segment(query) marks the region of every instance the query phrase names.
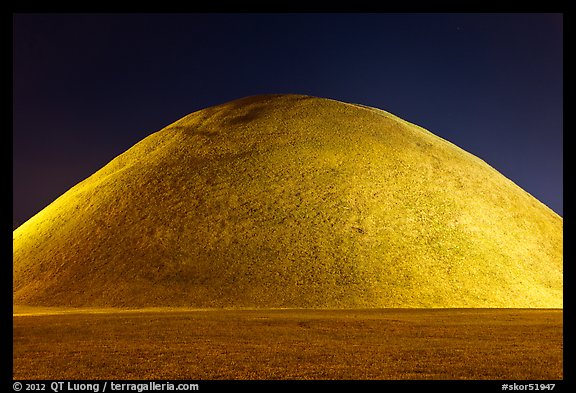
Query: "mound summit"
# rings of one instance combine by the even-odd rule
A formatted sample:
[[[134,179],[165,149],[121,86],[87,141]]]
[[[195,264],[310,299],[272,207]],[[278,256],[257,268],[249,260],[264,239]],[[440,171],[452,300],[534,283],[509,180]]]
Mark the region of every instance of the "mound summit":
[[[562,307],[563,219],[480,159],[420,127],[375,108],[301,95],[269,95],[249,97],[197,111],[150,135],[75,186],[13,232],[14,304],[53,306],[119,306],[366,308],[377,307]]]

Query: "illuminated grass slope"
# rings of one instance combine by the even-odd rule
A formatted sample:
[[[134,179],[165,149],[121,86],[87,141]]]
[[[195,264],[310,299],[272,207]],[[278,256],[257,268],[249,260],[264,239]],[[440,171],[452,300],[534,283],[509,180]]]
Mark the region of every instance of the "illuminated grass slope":
[[[250,97],[198,111],[149,136],[74,187],[14,231],[14,304],[53,306],[88,306],[291,307],[337,308],[378,307],[562,307],[563,219],[480,159],[421,128],[379,109],[300,95],[273,95]]]

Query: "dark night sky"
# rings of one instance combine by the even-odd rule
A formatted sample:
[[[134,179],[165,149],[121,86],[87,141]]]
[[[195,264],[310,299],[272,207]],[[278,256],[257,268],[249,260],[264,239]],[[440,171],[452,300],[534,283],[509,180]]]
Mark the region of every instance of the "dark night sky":
[[[558,213],[563,214],[563,14],[116,14],[13,14],[13,222],[20,225],[74,185],[149,134],[194,111],[245,96],[266,93],[300,93],[378,107],[421,126],[478,156]]]

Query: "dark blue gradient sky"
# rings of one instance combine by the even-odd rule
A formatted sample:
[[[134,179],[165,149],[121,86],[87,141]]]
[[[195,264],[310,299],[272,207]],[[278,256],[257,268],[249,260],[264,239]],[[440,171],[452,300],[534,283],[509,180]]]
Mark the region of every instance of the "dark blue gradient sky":
[[[78,182],[151,133],[196,110],[245,96],[266,93],[300,93],[374,106],[413,122],[477,155],[555,211],[563,216],[563,14],[337,14],[15,14],[13,18],[13,223],[21,224]]]

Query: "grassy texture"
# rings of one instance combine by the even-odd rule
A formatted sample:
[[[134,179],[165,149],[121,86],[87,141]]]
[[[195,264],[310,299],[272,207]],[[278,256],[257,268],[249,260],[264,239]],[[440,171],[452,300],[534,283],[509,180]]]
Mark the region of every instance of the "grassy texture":
[[[14,231],[14,303],[51,306],[311,307],[315,308],[430,307],[562,307],[562,218],[481,160],[425,130],[381,110],[324,99],[292,95],[273,95],[246,98],[195,112],[144,139],[66,193]]]
[[[14,316],[14,379],[114,379],[420,379],[470,379],[543,380],[562,379],[562,310],[506,309],[412,309],[374,310],[238,310],[107,312],[91,313],[85,310],[54,315]]]

